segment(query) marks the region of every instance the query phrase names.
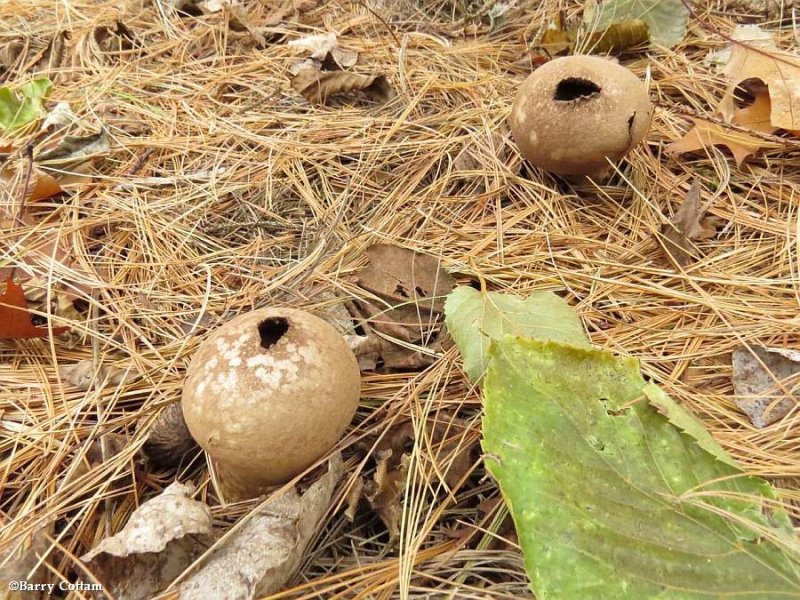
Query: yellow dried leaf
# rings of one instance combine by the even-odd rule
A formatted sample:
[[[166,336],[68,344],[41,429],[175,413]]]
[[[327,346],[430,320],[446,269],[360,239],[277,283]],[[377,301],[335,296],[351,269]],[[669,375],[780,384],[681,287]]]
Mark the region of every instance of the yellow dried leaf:
[[[774,133],[778,128],[771,124],[771,102],[768,88],[763,84],[752,89],[753,101],[750,105],[735,111],[733,117],[733,123],[739,126],[758,132],[769,134]]]
[[[771,103],[770,122],[773,127],[789,130],[800,130],[800,58],[777,49],[774,44],[757,48],[739,43],[733,47],[730,60],[723,71],[731,82],[719,107],[726,120],[731,121],[737,109],[735,98],[742,83],[752,79],[760,80],[768,87]]]

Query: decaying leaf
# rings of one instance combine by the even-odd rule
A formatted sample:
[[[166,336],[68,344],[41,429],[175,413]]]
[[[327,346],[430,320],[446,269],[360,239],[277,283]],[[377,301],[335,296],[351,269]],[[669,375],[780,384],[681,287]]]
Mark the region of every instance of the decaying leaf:
[[[365,250],[370,262],[358,275],[358,285],[378,299],[373,301],[362,297],[352,303],[352,315],[361,320],[361,326],[367,330],[368,337],[376,337],[379,341],[379,358],[386,369],[408,369],[425,367],[433,362],[433,356],[420,351],[423,347],[433,352],[442,348],[447,341],[442,331],[443,298],[456,286],[453,277],[442,268],[439,259],[396,246],[379,244]],[[377,346],[373,341],[369,351],[374,351]],[[361,341],[362,346],[366,348],[367,341]]]
[[[399,536],[403,505],[402,499],[405,491],[408,469],[416,437],[414,425],[408,420],[390,428],[374,446],[372,454],[377,464],[372,478],[361,477],[350,491],[347,498],[348,506],[347,514],[350,519],[354,518],[359,500],[364,499],[385,525],[392,538]],[[478,439],[476,435],[472,435],[468,422],[441,411],[433,424],[426,422],[425,438],[417,443],[424,448],[416,457],[420,462],[431,453],[435,459],[435,465],[420,464],[419,468],[429,468],[432,479],[443,481],[449,489],[454,491],[473,466]],[[367,449],[372,444],[364,444]]]
[[[642,19],[631,19],[611,24],[605,29],[592,29],[587,35],[581,36],[579,29],[571,30],[565,30],[559,20],[552,23],[544,33],[540,42],[539,47],[551,56],[567,52],[575,52],[577,43],[580,43],[580,50],[585,53],[606,54],[624,51],[646,43],[651,39],[648,24]]]
[[[51,81],[46,78],[38,78],[30,81],[16,88],[6,86],[0,87],[0,128],[7,131],[22,127],[46,114],[43,101],[52,87]]]
[[[248,600],[276,592],[290,581],[305,555],[305,551],[318,529],[320,522],[330,506],[332,495],[343,472],[343,467],[340,455],[335,455],[328,463],[328,471],[301,494],[292,489],[270,500],[247,517],[245,522],[238,526],[197,572],[180,585],[179,592],[181,600],[217,598],[231,600]]]
[[[673,46],[680,42],[685,36],[689,14],[688,10],[681,0],[606,0],[592,10],[584,10],[584,22],[590,31],[606,31],[612,24],[633,20],[641,20],[645,22],[649,29],[651,39],[656,43],[666,46]]]
[[[48,129],[61,127],[69,125],[76,121],[77,119],[70,107],[69,103],[65,102],[58,102],[54,108],[48,113],[40,127],[40,131],[47,131]]]
[[[375,370],[381,358],[382,346],[381,339],[375,336],[346,335],[345,339],[356,357],[361,371],[368,371]]]
[[[9,545],[0,552],[0,593],[0,597],[4,600],[29,600],[32,592],[24,591],[13,591],[9,583],[23,581],[33,584],[41,584],[47,582],[49,571],[42,560],[51,545],[52,523],[47,523],[36,528],[16,544]]]
[[[26,190],[26,202],[34,202],[39,200],[48,199],[62,192],[62,187],[55,177],[42,171],[34,166],[31,170],[30,178],[25,189],[27,166],[19,164],[15,167],[6,167],[0,171],[0,198],[4,197],[10,199],[21,198]],[[10,227],[14,219],[10,217],[10,211],[4,207],[0,207],[0,223],[6,227]]]
[[[455,280],[448,272],[441,268],[440,258],[416,252],[402,247],[384,244],[375,244],[364,251],[369,259],[369,265],[359,273],[358,284],[363,288],[388,301],[413,304],[416,308],[443,312],[445,299],[455,286]]]
[[[567,302],[552,292],[534,292],[526,298],[495,292],[482,292],[466,286],[459,286],[448,296],[445,309],[447,328],[461,351],[465,370],[471,380],[477,383],[482,379],[488,364],[488,350],[491,343],[503,339],[506,335],[525,336],[558,341],[580,347],[588,347],[589,343],[580,320]]]
[[[260,46],[267,46],[267,32],[265,27],[253,24],[244,6],[240,4],[231,4],[223,7],[228,17],[230,29],[234,31],[238,31],[247,32],[255,43]]]
[[[74,364],[60,366],[61,377],[71,384],[83,390],[89,390],[94,383],[99,386],[124,385],[133,381],[138,377],[138,372],[100,364],[96,369],[92,360],[86,359]]]
[[[26,47],[26,42],[22,39],[15,39],[7,42],[0,47],[0,73],[11,69],[14,67],[24,51]]]
[[[189,431],[184,418],[181,402],[175,402],[164,408],[150,426],[147,439],[142,447],[142,452],[151,462],[160,467],[172,467],[178,465],[186,455],[199,447]],[[147,418],[143,416],[139,420],[138,426],[142,427]]]
[[[394,97],[394,91],[384,75],[366,75],[344,71],[326,71],[318,70],[312,67],[307,67],[300,70],[291,78],[291,86],[313,104],[325,104],[329,98],[338,95],[356,92],[362,92],[372,99],[381,102],[387,102]]]
[[[727,121],[731,122],[738,107],[737,98],[741,96],[741,87],[744,82],[751,80],[759,80],[767,86],[771,103],[770,122],[774,127],[792,131],[800,130],[800,69],[800,57],[781,51],[772,43],[762,43],[756,46],[740,42],[733,46],[730,59],[723,71],[730,83],[720,104],[720,111]]]
[[[69,327],[38,327],[33,324],[32,316],[29,311],[23,288],[10,277],[6,280],[6,288],[4,293],[0,295],[0,340],[7,339],[19,339],[49,337],[51,330],[53,335],[59,335],[69,330]]]
[[[736,395],[736,403],[756,427],[762,428],[786,416],[800,400],[800,351],[776,348],[756,347],[741,347],[734,351],[732,356],[733,374],[733,382]]]
[[[176,482],[165,489],[162,494],[142,504],[131,516],[124,528],[117,534],[104,540],[96,547],[81,558],[115,598],[119,600],[140,600],[153,597],[157,591],[170,583],[206,549],[212,540],[212,518],[208,506],[191,498],[193,485]]]
[[[706,211],[701,208],[701,185],[699,179],[695,179],[689,191],[669,224],[664,224],[661,229],[661,237],[667,256],[681,266],[685,266],[691,263],[694,259],[692,240],[703,240],[712,238],[716,233],[716,227],[713,219],[704,217]]]
[[[107,131],[103,130],[95,134],[84,136],[66,136],[54,147],[36,156],[35,161],[41,165],[58,163],[59,169],[65,169],[68,165],[72,165],[77,162],[82,162],[91,156],[108,152],[111,147]]]
[[[672,154],[681,154],[703,150],[707,150],[710,146],[721,145],[727,147],[735,159],[736,164],[740,167],[749,156],[753,155],[762,148],[776,148],[778,145],[759,138],[721,125],[710,121],[699,119],[693,119],[694,127],[681,139],[666,145],[665,152]]]

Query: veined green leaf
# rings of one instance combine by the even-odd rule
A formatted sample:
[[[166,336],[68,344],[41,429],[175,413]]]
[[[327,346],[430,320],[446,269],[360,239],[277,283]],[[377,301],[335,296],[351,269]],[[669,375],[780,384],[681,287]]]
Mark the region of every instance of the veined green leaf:
[[[0,129],[11,130],[24,126],[38,118],[45,115],[46,111],[43,104],[44,99],[52,87],[51,81],[47,78],[39,78],[28,82],[14,89],[7,86],[0,87]]]
[[[489,469],[498,482],[514,518],[534,592],[539,600],[745,598],[774,599],[800,596],[798,544],[786,514],[777,510],[775,490],[764,480],[745,475],[729,461],[720,460],[724,451],[687,421],[679,405],[656,398],[673,416],[665,417],[649,404],[637,361],[617,358],[609,352],[544,341],[507,337],[491,346],[489,371],[484,385],[485,409],[483,445]]]
[[[681,0],[607,0],[592,11],[585,13],[584,24],[589,27],[591,31],[604,31],[614,24],[635,19],[639,19],[647,23],[651,39],[655,42],[670,47],[680,42],[685,37],[689,12]]]
[[[590,346],[579,317],[565,300],[551,292],[535,292],[526,298],[497,292],[480,292],[470,287],[460,286],[448,295],[445,305],[446,325],[462,354],[465,370],[473,382],[478,382],[486,371],[490,341],[502,339],[506,335],[517,335],[540,339],[551,340],[586,348]]]

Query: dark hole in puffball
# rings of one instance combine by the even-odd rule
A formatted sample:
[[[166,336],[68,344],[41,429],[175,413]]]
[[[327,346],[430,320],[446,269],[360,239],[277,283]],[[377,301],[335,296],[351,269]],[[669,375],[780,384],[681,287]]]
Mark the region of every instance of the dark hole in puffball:
[[[602,91],[598,85],[587,79],[573,77],[569,77],[562,80],[557,84],[555,93],[554,100],[559,101],[572,101],[590,97],[593,95],[598,94]]]
[[[259,334],[262,348],[268,349],[278,342],[286,333],[289,328],[289,323],[287,319],[283,317],[270,317],[260,322],[258,325]]]

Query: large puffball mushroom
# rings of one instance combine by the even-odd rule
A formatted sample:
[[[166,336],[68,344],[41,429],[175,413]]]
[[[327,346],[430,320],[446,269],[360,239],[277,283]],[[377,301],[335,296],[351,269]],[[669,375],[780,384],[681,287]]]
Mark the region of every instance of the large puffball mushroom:
[[[523,157],[536,166],[553,173],[570,176],[601,176],[607,172],[610,163],[618,161],[645,137],[651,121],[652,108],[647,89],[643,82],[629,70],[607,59],[589,56],[570,56],[553,60],[538,68],[522,83],[515,100],[510,118],[511,131]]]
[[[352,420],[360,398],[360,372],[356,359],[343,337],[332,325],[304,311],[284,308],[263,308],[240,316],[223,325],[200,345],[188,369],[182,397],[183,412],[189,431],[211,459],[226,499],[237,500],[258,496],[268,487],[286,482],[325,455],[338,441]]]

